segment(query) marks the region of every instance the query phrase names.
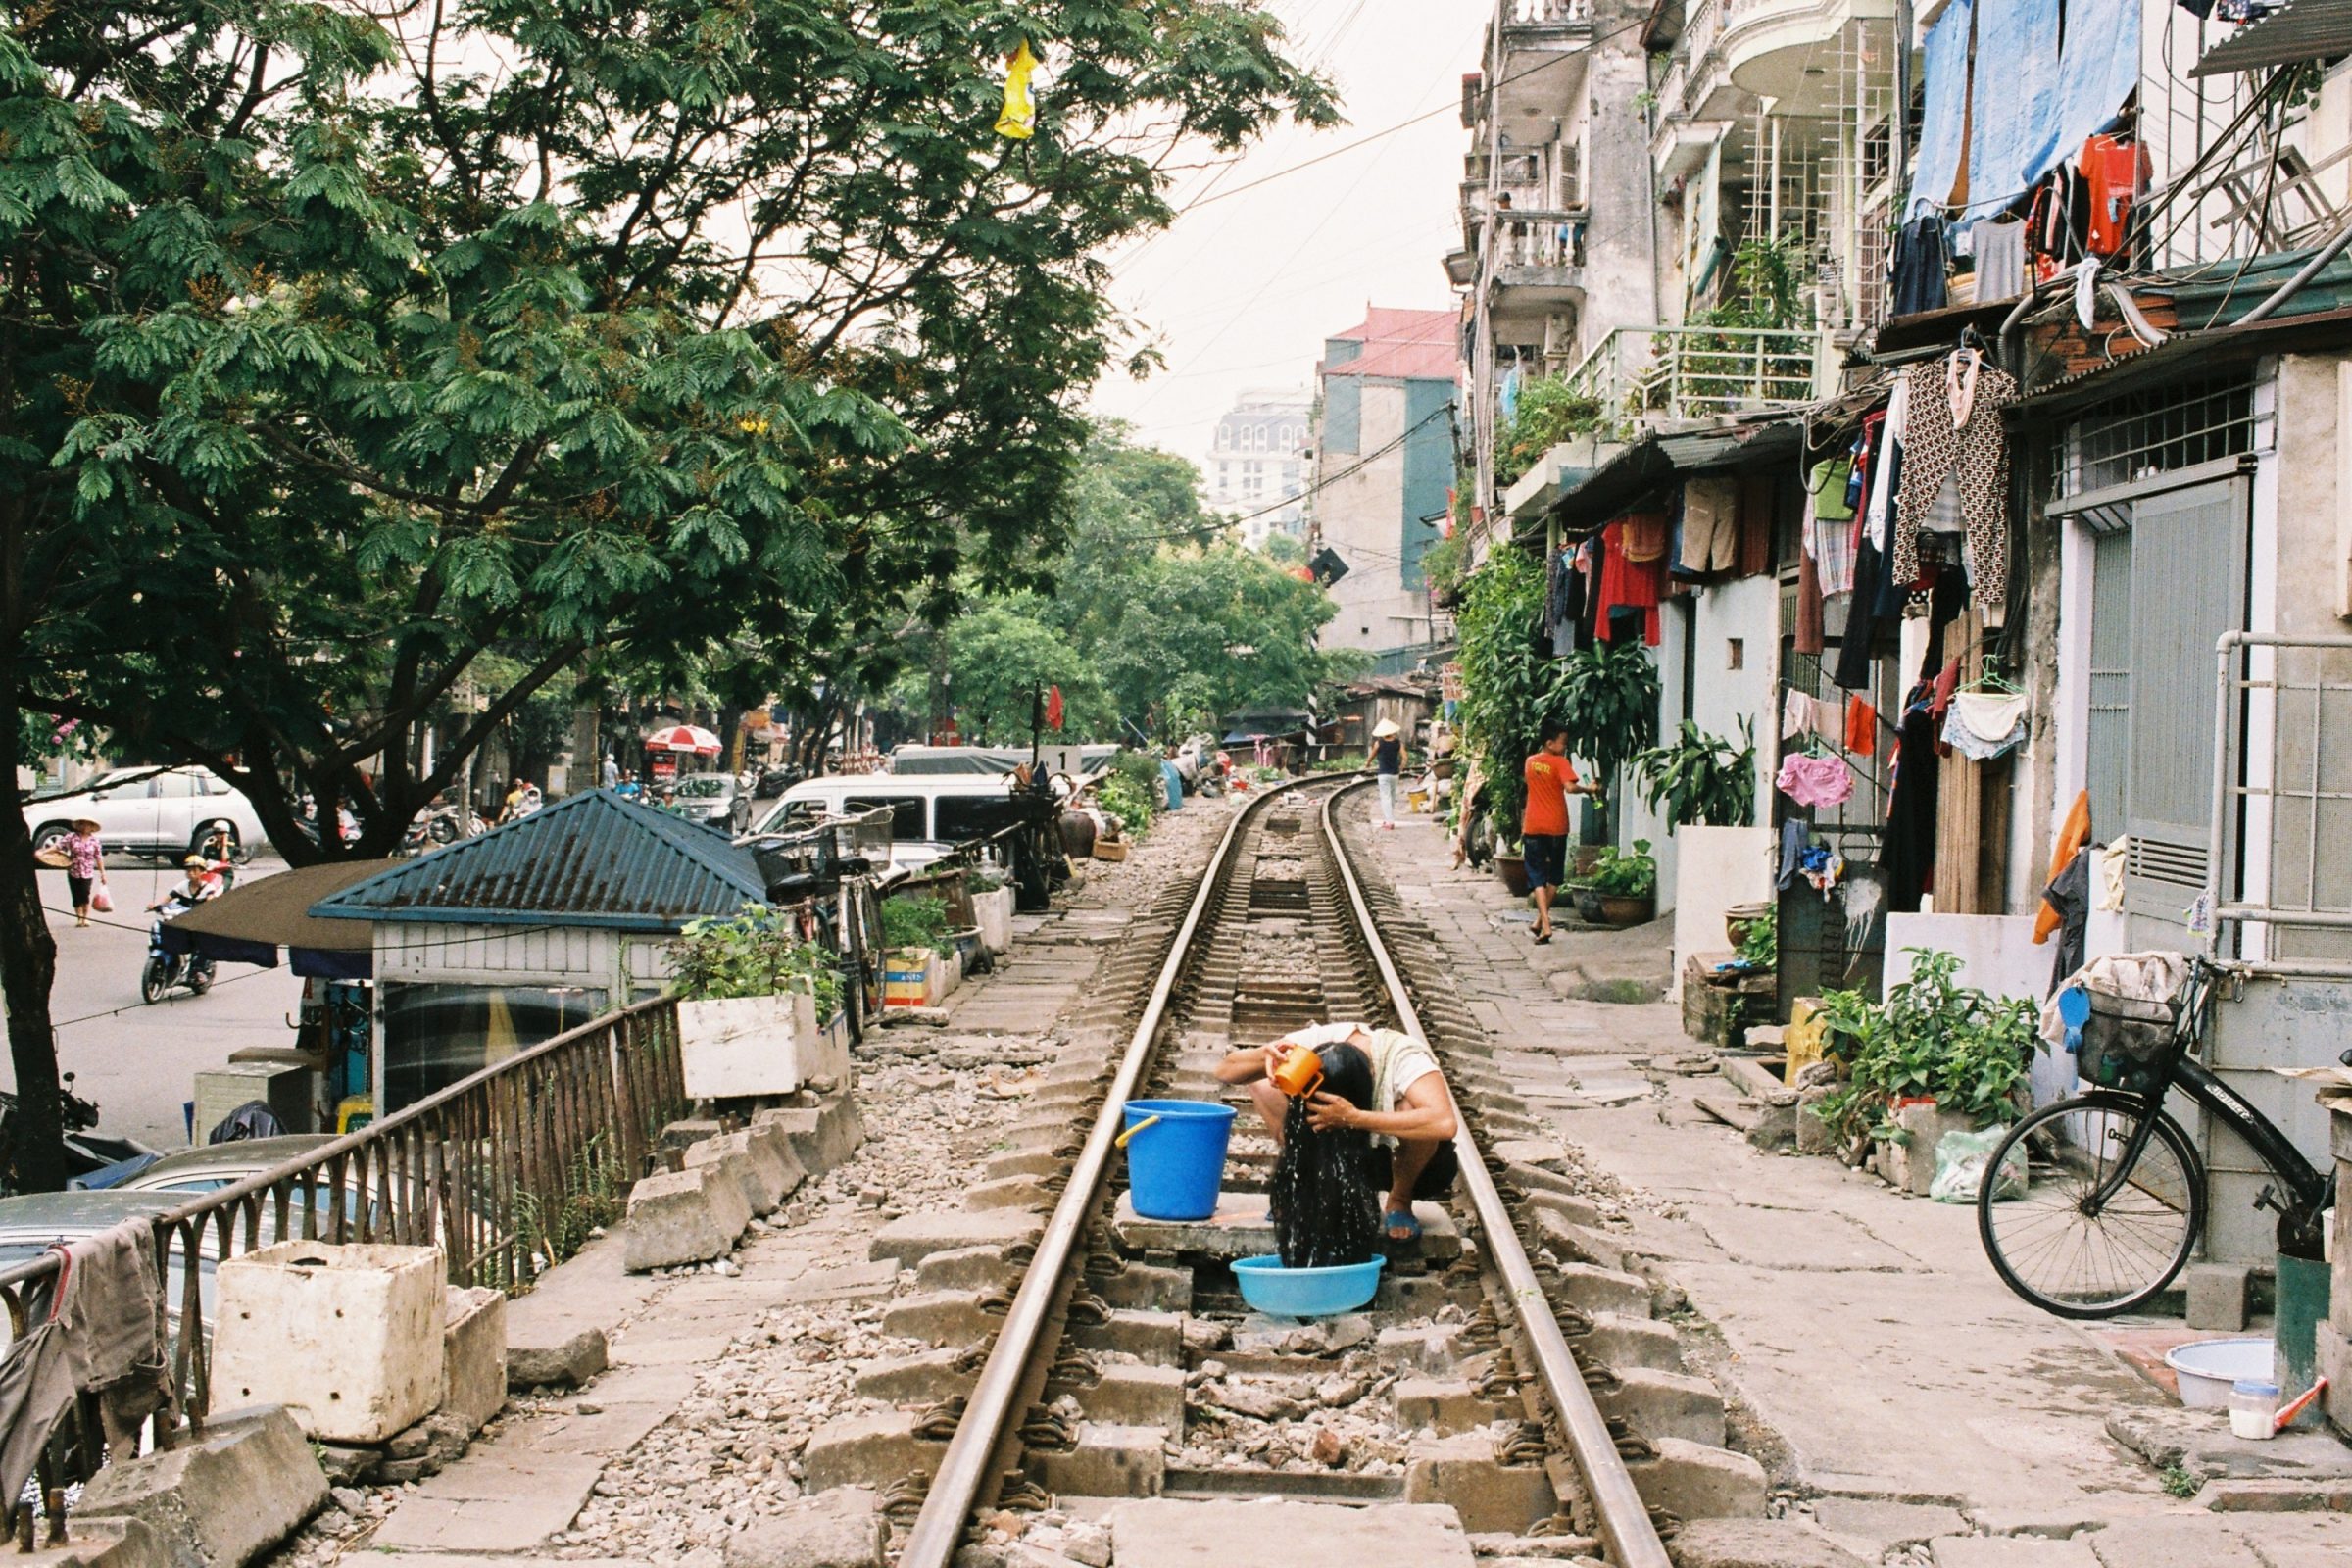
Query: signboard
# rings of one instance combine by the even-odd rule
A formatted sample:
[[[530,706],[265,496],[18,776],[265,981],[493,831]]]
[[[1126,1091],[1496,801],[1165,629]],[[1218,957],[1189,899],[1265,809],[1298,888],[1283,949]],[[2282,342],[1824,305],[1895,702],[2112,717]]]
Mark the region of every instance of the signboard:
[[[1441,692],[1443,700],[1449,703],[1457,703],[1463,700],[1465,693],[1465,685],[1462,667],[1458,662],[1447,662],[1440,670]]]

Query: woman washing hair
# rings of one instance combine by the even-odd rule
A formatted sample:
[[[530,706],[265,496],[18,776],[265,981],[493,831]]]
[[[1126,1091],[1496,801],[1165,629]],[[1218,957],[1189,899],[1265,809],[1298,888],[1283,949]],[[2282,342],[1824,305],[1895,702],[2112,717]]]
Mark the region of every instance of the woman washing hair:
[[[1233,1051],[1215,1069],[1220,1081],[1246,1085],[1281,1151],[1272,1185],[1277,1241],[1286,1268],[1360,1262],[1372,1255],[1374,1240],[1408,1243],[1421,1234],[1412,1203],[1443,1197],[1460,1168],[1452,1143],[1457,1114],[1437,1062],[1425,1045],[1400,1032],[1343,1022],[1305,1028],[1266,1046]],[[1310,1052],[1319,1058],[1320,1084],[1294,1098],[1271,1079],[1292,1052]],[[1387,1194],[1375,1232],[1371,1211],[1384,1188]]]

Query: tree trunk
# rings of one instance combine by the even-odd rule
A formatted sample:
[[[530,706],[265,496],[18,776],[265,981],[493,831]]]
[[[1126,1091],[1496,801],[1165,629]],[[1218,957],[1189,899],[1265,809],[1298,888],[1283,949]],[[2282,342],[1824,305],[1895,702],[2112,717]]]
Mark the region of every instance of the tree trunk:
[[[19,1191],[57,1191],[65,1186],[58,1064],[50,1007],[57,951],[42,908],[30,837],[17,781],[23,714],[13,700],[0,700],[0,734],[5,734],[5,757],[0,757],[0,994],[5,994],[9,1038],[18,1101],[10,1152]],[[0,692],[14,692],[13,681],[0,680]]]

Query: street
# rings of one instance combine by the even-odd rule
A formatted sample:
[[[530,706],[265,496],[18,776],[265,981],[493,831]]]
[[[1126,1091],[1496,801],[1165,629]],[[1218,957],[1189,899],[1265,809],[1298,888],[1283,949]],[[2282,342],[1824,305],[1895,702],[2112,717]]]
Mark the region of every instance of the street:
[[[148,947],[146,905],[157,901],[178,875],[177,869],[121,855],[109,857],[108,877],[117,909],[85,930],[74,928],[63,871],[40,871],[43,902],[58,948],[58,968],[52,1003],[62,1070],[75,1074],[74,1091],[100,1106],[102,1130],[170,1150],[189,1142],[185,1111],[195,1072],[225,1062],[232,1051],[248,1046],[284,1044],[303,984],[287,970],[222,964],[214,990],[200,998],[178,989],[153,1006],[142,1004],[138,985]],[[273,856],[238,869],[240,884],[284,868]],[[13,1066],[0,1063],[0,1079],[14,1091]]]

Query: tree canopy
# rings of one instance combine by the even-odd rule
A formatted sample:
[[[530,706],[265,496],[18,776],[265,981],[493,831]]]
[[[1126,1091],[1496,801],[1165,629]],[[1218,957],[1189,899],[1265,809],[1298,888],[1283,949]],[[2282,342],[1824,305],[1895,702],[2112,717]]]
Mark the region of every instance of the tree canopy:
[[[805,654],[875,664],[914,603],[963,572],[997,581],[1053,526],[1086,431],[1072,405],[1117,352],[1103,250],[1169,218],[1159,167],[1176,145],[1233,148],[1277,119],[1334,120],[1328,89],[1283,57],[1280,26],[1254,0],[1040,0],[1017,14],[978,0],[41,0],[0,39],[0,692],[13,743],[25,710],[103,726],[125,753],[213,765],[245,790],[288,855],[381,853],[514,708],[584,659],[656,681],[735,636],[765,650],[771,679]],[[1004,57],[1025,38],[1046,61],[1032,140],[996,135]],[[466,706],[424,770],[418,733],[492,653],[520,670],[479,712]],[[293,828],[300,791],[354,808],[361,841],[311,848]],[[12,1024],[46,1014],[47,948],[36,940],[7,964]],[[40,925],[26,869],[8,911]],[[46,1096],[19,1041],[19,1086]]]

